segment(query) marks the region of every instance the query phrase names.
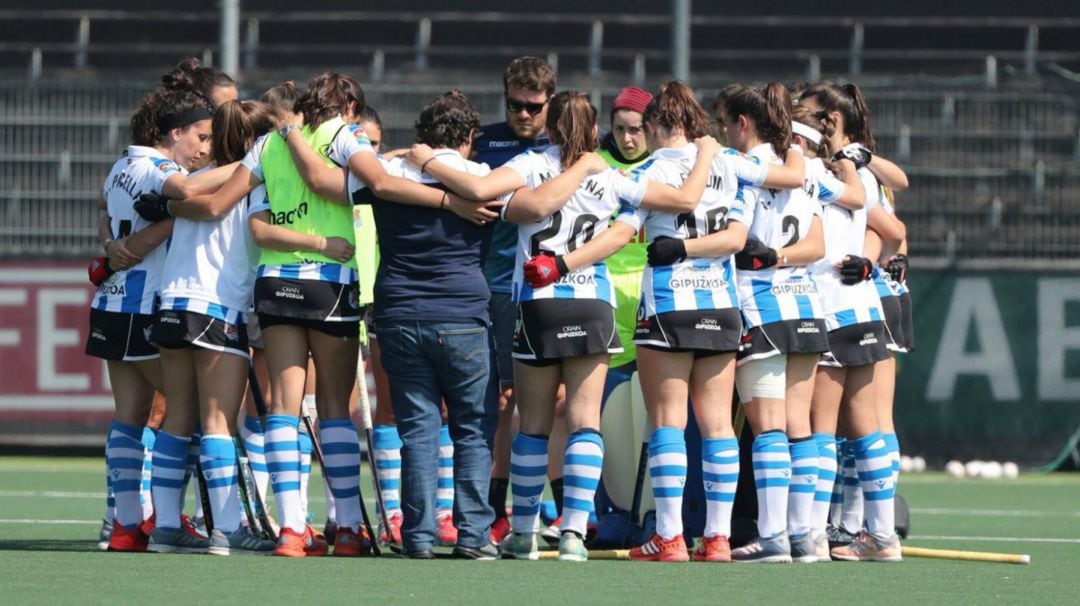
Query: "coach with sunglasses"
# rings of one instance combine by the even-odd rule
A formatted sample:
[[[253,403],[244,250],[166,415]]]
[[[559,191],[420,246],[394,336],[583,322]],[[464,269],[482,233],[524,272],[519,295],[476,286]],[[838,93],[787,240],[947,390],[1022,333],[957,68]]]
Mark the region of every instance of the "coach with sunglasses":
[[[510,425],[514,410],[512,344],[517,311],[511,299],[511,287],[516,251],[517,227],[514,223],[498,221],[493,225],[484,270],[492,295],[489,306],[497,372],[492,374],[492,381],[499,381],[499,424],[495,440],[490,501],[496,512],[496,522],[493,526],[493,539],[497,541],[510,529],[506,519],[505,503],[509,481]],[[554,68],[543,59],[525,56],[514,59],[504,72],[505,121],[483,126],[481,135],[474,143],[475,161],[488,164],[493,171],[521,152],[539,149],[550,145],[545,128],[549,100],[555,92],[556,80]]]

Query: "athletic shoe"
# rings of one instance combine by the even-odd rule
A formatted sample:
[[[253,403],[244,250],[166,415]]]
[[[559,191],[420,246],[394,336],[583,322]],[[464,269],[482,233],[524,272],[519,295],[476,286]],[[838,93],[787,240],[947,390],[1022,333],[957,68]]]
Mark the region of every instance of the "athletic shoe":
[[[828,543],[830,549],[848,545],[859,536],[851,533],[840,527],[830,527],[827,532]]]
[[[428,548],[422,549],[410,552],[403,552],[399,555],[407,559],[429,560],[437,558],[436,557],[432,549]]]
[[[209,539],[192,533],[185,528],[172,529],[160,527],[155,527],[150,535],[147,551],[158,553],[207,553],[209,546]]]
[[[737,562],[744,563],[791,563],[792,559],[790,545],[787,532],[768,539],[759,538],[750,543],[732,551],[732,559]]]
[[[540,536],[551,546],[557,546],[561,540],[561,533],[560,529],[562,521],[562,516],[560,515],[548,526],[540,532]]]
[[[490,531],[491,539],[491,543],[497,546],[511,531],[509,518],[505,517],[499,517],[493,523]]]
[[[793,562],[800,563],[813,563],[818,561],[815,541],[810,532],[799,535],[793,535],[789,537],[790,553]]]
[[[385,544],[392,542],[399,544],[402,542],[401,533],[401,527],[403,520],[403,515],[400,511],[396,511],[389,515],[390,532],[389,536],[382,521],[379,522],[379,530],[380,543]]]
[[[337,529],[337,535],[333,553],[334,556],[353,557],[365,556],[369,555],[371,548],[371,542],[364,529],[358,533],[347,527]]]
[[[499,550],[493,545],[488,543],[478,547],[471,547],[458,545],[453,549],[452,556],[459,559],[482,560],[496,560],[499,556]]]
[[[829,543],[827,534],[823,533],[813,536],[815,553],[818,563],[827,562],[832,562],[831,557]]]
[[[315,532],[310,526],[306,526],[303,533],[298,533],[287,527],[281,529],[276,547],[273,553],[274,555],[290,557],[321,557],[327,554],[328,548],[325,538]]]
[[[338,529],[336,521],[327,519],[324,525],[323,534],[328,544],[332,546],[335,542],[336,534]]]
[[[538,538],[538,533],[531,532],[527,533],[509,532],[499,544],[499,553],[502,558],[510,559],[539,560]]]
[[[99,540],[97,546],[99,550],[104,551],[108,550],[113,527],[113,522],[107,518],[103,518],[99,533]]]
[[[324,535],[316,530],[309,524],[305,526],[306,541],[305,552],[308,557],[319,557],[326,556],[329,551],[328,543]],[[339,535],[341,531],[339,528]]]
[[[629,552],[629,559],[639,561],[685,562],[690,560],[684,537],[680,534],[669,540],[665,540],[658,534],[654,533],[648,541],[639,546],[632,548]]]
[[[204,517],[200,517],[193,519],[185,514],[181,514],[181,528],[198,537],[209,539]]]
[[[728,537],[721,535],[717,535],[712,537],[702,537],[699,543],[692,553],[692,558],[695,561],[708,562],[730,562],[732,558],[731,553],[731,549]]]
[[[143,552],[147,551],[149,538],[138,525],[134,528],[130,529],[124,527],[114,520],[112,523],[112,531],[110,535],[107,547],[108,551],[129,552]]]
[[[262,539],[252,532],[250,528],[243,526],[231,534],[227,534],[218,529],[212,530],[209,540],[208,553],[216,555],[271,555],[275,549],[275,541]]]
[[[830,552],[833,559],[845,561],[864,561],[897,562],[902,561],[900,541],[896,535],[884,540],[878,539],[867,533],[863,533],[848,545],[834,548]]]
[[[452,514],[448,513],[443,513],[437,519],[436,538],[437,544],[444,546],[451,546],[456,545],[458,537],[458,532],[453,522]]]
[[[572,561],[583,562],[588,560],[588,551],[584,544],[583,538],[575,532],[569,531],[561,533],[558,549],[559,549],[558,561]]]

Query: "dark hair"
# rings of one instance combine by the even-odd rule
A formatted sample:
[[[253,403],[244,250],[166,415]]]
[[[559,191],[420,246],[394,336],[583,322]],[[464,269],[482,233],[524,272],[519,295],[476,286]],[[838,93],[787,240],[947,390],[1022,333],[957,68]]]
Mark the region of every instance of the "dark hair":
[[[437,148],[457,148],[472,141],[472,137],[478,130],[480,126],[479,114],[464,94],[457,90],[451,90],[427,104],[421,111],[415,125],[417,132],[416,141]]]
[[[863,144],[872,151],[876,151],[876,143],[870,130],[870,113],[865,99],[857,85],[850,83],[843,86],[830,81],[823,81],[808,86],[800,96],[800,100],[812,98],[826,111],[838,111],[843,117],[844,134],[853,142]]]
[[[357,122],[362,123],[367,122],[372,123],[382,129],[383,125],[380,117],[376,109],[370,106],[366,106],[362,111],[357,114],[358,116]]]
[[[726,110],[726,102],[730,97],[746,88],[745,84],[737,83],[731,83],[720,90],[713,102],[712,109],[714,115],[722,110]]]
[[[822,140],[819,144],[805,139],[808,150],[828,164],[833,154],[829,142],[836,129],[836,123],[828,112],[824,111],[815,112],[801,105],[794,105],[792,111],[792,120],[806,125],[822,134]]]
[[[708,115],[698,102],[692,89],[683,82],[675,80],[662,83],[658,94],[654,96],[646,107],[643,117],[645,121],[654,122],[670,130],[680,129],[688,140],[693,140],[708,134],[709,119]]]
[[[263,103],[249,100],[244,101],[232,100],[222,104],[215,112],[212,124],[212,152],[214,161],[219,167],[242,159],[258,137],[272,130],[274,126],[273,113],[270,107]]]
[[[335,72],[325,72],[309,82],[307,89],[294,104],[294,112],[303,114],[303,123],[313,129],[327,120],[347,112],[350,104],[354,104],[353,112],[358,115],[366,107],[363,90],[353,77]]]
[[[559,147],[561,160],[563,167],[568,167],[578,160],[584,153],[597,149],[598,145],[596,126],[597,111],[592,104],[588,95],[574,91],[566,91],[556,94],[551,100],[546,121],[546,127],[550,141]]]
[[[778,156],[783,160],[791,143],[791,98],[785,86],[779,82],[772,82],[763,88],[744,87],[725,98],[724,105],[728,117],[734,119],[743,114],[752,122],[759,137],[771,145]]]
[[[224,87],[237,87],[236,81],[226,73],[216,68],[202,66],[198,59],[191,57],[183,60],[161,78],[162,85],[165,89],[175,91],[190,91],[203,97],[209,107],[213,108],[212,93],[215,88]]]
[[[191,91],[159,89],[144,97],[139,103],[132,115],[130,123],[132,142],[137,145],[152,146],[163,142],[167,133],[171,129],[170,124],[176,117],[192,111],[204,110],[206,117],[210,117],[210,105],[207,100]]]
[[[529,56],[524,56],[513,59],[504,72],[504,95],[508,92],[510,87],[518,87],[533,91],[542,91],[549,97],[554,94],[556,86],[556,78],[555,71],[551,64],[541,58]]]
[[[270,88],[265,91],[260,98],[261,102],[267,105],[279,120],[283,118],[285,113],[293,113],[297,100],[301,97],[301,92],[293,81],[287,80],[276,86]]]

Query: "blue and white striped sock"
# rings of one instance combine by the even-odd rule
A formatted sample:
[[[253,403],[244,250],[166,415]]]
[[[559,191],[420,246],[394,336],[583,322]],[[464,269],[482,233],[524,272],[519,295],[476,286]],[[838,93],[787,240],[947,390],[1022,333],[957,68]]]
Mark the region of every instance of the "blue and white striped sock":
[[[888,449],[893,471],[892,478],[894,487],[898,485],[898,478],[900,471],[900,447],[896,432],[891,432],[882,434]]]
[[[511,464],[511,472],[510,476],[513,505],[513,513],[511,521],[512,531],[520,533],[530,533],[539,531],[539,514],[542,495],[546,479],[548,436],[532,435],[518,432],[512,441]]]
[[[683,533],[682,516],[682,504],[687,472],[687,457],[684,430],[672,427],[657,427],[651,434],[649,442],[649,470],[651,477],[651,485],[656,507],[656,531],[664,540],[670,540]]]
[[[110,469],[108,463],[108,459],[106,456],[105,471],[107,492],[106,503],[106,508],[104,516],[104,519],[109,521],[110,523],[116,518],[115,500],[114,491],[113,493]],[[108,439],[106,439],[106,450],[108,446]]]
[[[442,516],[452,513],[454,498],[454,489],[453,466],[454,448],[447,423],[440,426],[439,437],[438,476],[436,498],[436,516]]]
[[[603,465],[604,447],[602,436],[596,429],[585,428],[576,431],[568,437],[563,468],[563,514],[560,531],[574,531],[582,537],[586,536],[588,520],[594,506],[594,499]]]
[[[177,529],[181,526],[180,517],[183,506],[183,490],[187,464],[187,455],[191,438],[176,436],[164,430],[159,430],[155,444],[151,484],[154,509],[156,513],[156,525],[168,529]]]
[[[156,430],[146,427],[143,430],[141,441],[144,448],[144,455],[141,478],[140,493],[140,501],[142,508],[143,519],[148,519],[154,514],[151,490],[152,466],[152,460],[153,450],[156,439]]]
[[[814,433],[813,437],[817,446],[818,460],[818,472],[816,490],[811,514],[812,524],[812,529],[816,535],[824,533],[827,527],[834,485],[836,480],[837,462],[836,450],[837,450],[835,435],[824,433]]]
[[[810,435],[803,438],[791,439],[789,449],[792,468],[788,497],[788,516],[787,525],[790,536],[801,536],[812,530],[812,510],[817,486],[818,466],[818,447],[816,442]]]
[[[864,511],[863,496],[856,465],[855,440],[849,440],[842,446],[842,462],[841,473],[843,484],[843,491],[840,524],[843,529],[849,533],[857,535],[861,531],[864,520]]]
[[[725,536],[730,538],[732,512],[739,473],[739,447],[737,438],[702,438],[703,479],[704,483],[707,512],[704,533],[705,537]]]
[[[209,497],[214,527],[227,534],[235,532],[240,526],[240,505],[238,495],[237,472],[237,458],[235,446],[231,438],[227,435],[208,434],[203,436],[200,442],[200,461]]]
[[[388,516],[401,511],[400,495],[401,473],[401,449],[402,443],[395,425],[381,424],[373,426],[373,444],[376,467],[383,499]]]
[[[110,426],[106,452],[106,459],[115,501],[116,521],[128,529],[142,522],[142,510],[139,499],[144,452],[140,439],[142,431],[139,427],[113,420]]]
[[[299,534],[304,532],[306,523],[300,498],[300,457],[298,441],[299,417],[283,414],[272,414],[267,417],[265,436],[265,453],[278,512],[278,520],[281,525]]]
[[[245,415],[243,424],[240,430],[256,487],[265,503],[269,481],[269,472],[267,466],[265,454],[265,434],[261,423],[258,418]]]
[[[358,533],[362,517],[360,507],[360,449],[357,431],[350,417],[342,419],[320,419],[319,424],[319,436],[326,466],[324,470],[336,503],[336,522],[340,528],[350,528]]]
[[[760,536],[764,538],[772,538],[784,532],[787,527],[787,505],[791,471],[791,461],[787,436],[783,431],[775,430],[761,433],[755,439],[752,445],[752,453],[753,469],[758,500],[758,517],[757,524]]]
[[[311,471],[311,466],[313,446],[311,436],[305,431],[300,431],[298,427],[298,448],[300,456],[300,487],[299,494],[305,520],[309,519],[309,510],[308,506],[309,494],[309,483]],[[326,469],[321,471],[326,474]]]
[[[895,489],[892,478],[893,472],[889,449],[886,441],[880,432],[875,432],[854,441],[855,458],[865,504],[867,529],[872,536],[879,539],[890,539],[895,531],[894,493]]]

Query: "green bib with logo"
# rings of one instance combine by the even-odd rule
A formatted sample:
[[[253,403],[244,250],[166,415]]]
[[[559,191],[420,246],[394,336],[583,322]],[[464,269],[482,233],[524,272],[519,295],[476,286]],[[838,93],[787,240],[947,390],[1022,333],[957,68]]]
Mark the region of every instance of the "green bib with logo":
[[[644,227],[639,232],[628,244],[605,260],[608,270],[613,274],[622,274],[638,272],[643,272],[647,262],[647,243],[645,239]],[[629,171],[639,166],[648,160],[649,156],[644,156],[640,160],[630,163],[620,162],[606,149],[602,148],[596,151],[612,167]]]

